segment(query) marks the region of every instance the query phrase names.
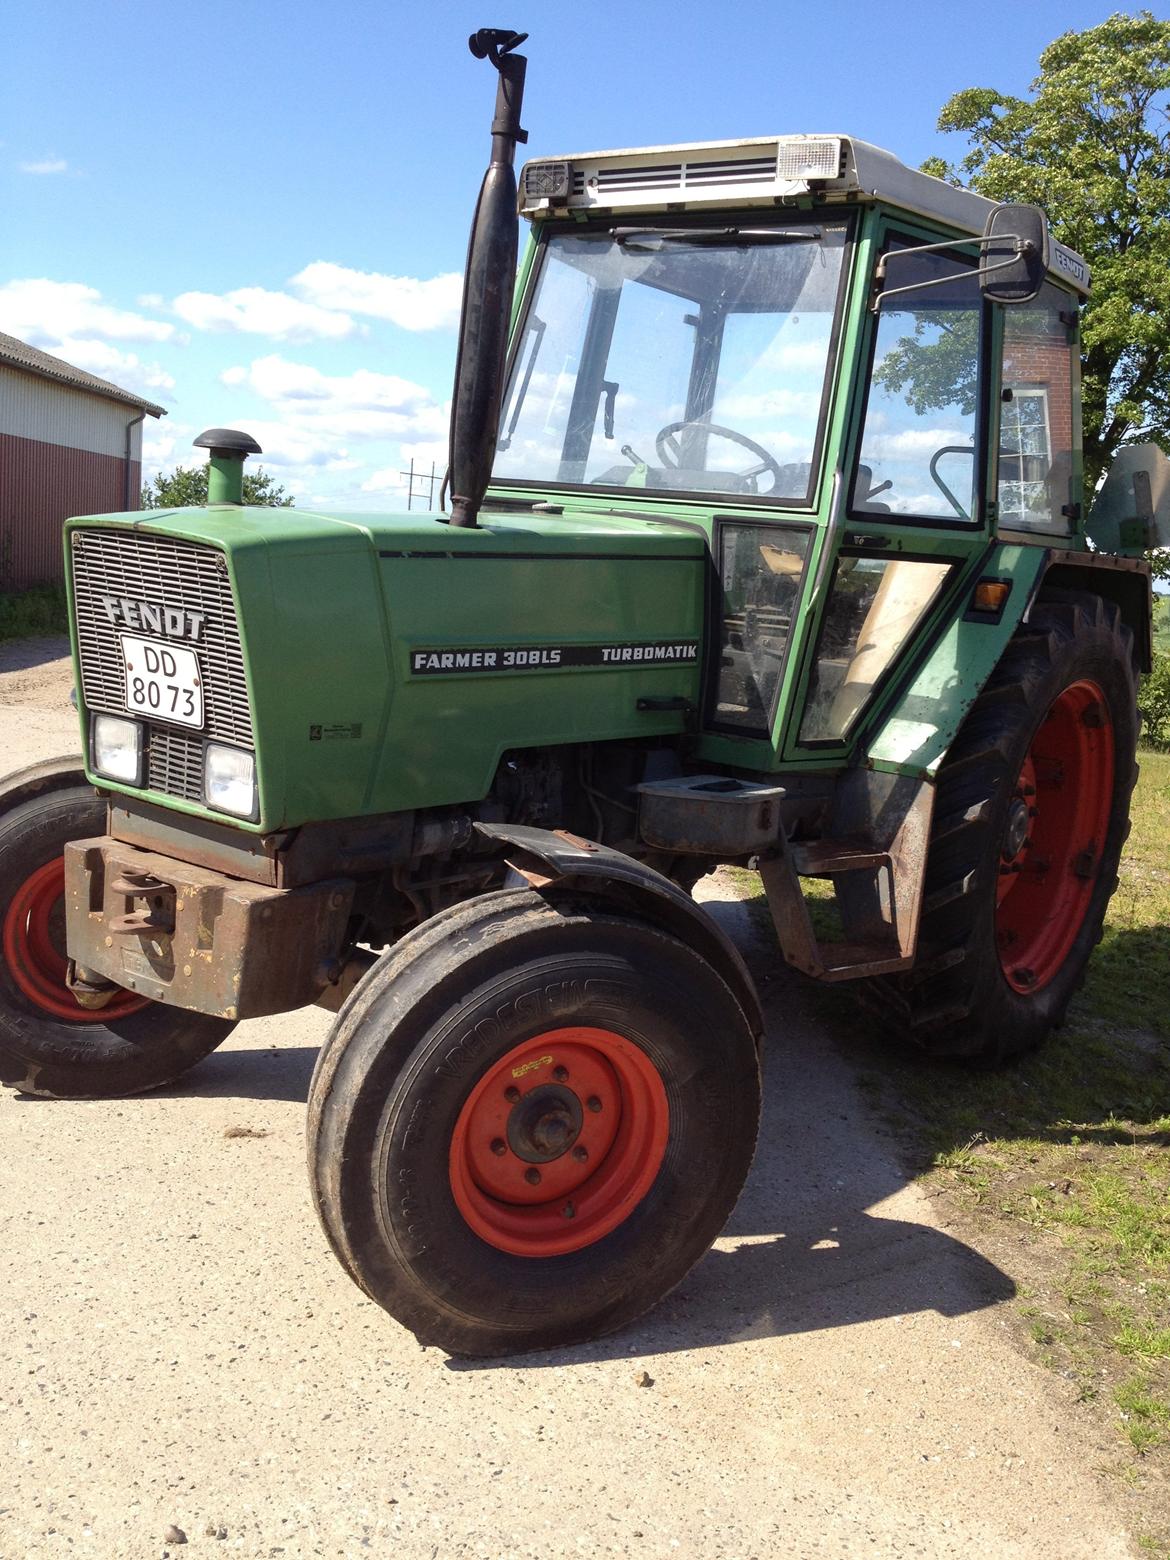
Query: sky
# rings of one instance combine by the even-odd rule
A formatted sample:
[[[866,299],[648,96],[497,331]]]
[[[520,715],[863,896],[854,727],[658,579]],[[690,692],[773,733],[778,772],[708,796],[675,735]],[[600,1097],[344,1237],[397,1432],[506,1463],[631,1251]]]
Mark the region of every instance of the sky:
[[[554,0],[466,5],[245,0],[179,5],[169,0],[44,0],[0,14],[0,329],[166,406],[167,417],[146,423],[145,473],[203,460],[190,441],[207,426],[242,427],[261,443],[259,463],[305,507],[368,511],[403,507],[407,462],[443,468],[462,269],[471,214],[487,157],[496,73],[468,53],[467,33],[484,24],[529,30],[524,157],[615,147],[803,132],[846,132],[886,147],[912,166],[936,152],[957,161],[965,139],[935,131],[938,110],[953,92],[974,85],[1025,96],[1042,48],[1060,33],[1100,24],[1117,6],[1048,0],[974,7],[966,0],[904,0],[895,7],[831,0],[810,8],[725,0],[719,7]]]

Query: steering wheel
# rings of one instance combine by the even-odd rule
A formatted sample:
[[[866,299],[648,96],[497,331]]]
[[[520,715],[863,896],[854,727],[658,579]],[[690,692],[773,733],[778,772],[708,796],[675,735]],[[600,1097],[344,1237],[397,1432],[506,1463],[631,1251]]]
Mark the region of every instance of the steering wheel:
[[[656,452],[664,467],[678,470],[681,466],[681,447],[678,436],[683,430],[700,430],[708,434],[714,434],[741,446],[760,459],[757,464],[734,474],[744,481],[751,481],[755,492],[759,491],[755,479],[766,471],[772,474],[772,484],[767,493],[779,492],[784,480],[778,463],[768,451],[745,435],[727,427],[707,422],[682,420],[664,426],[655,437]]]

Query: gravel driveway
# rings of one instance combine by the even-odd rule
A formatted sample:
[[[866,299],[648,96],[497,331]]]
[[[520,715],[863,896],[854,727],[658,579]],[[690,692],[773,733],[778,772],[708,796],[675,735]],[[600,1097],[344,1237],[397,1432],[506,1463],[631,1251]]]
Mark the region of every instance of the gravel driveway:
[[[0,1557],[173,1555],[469,1557],[645,1556],[742,1557],[900,1556],[1107,1560],[1133,1552],[1097,1470],[1111,1455],[1079,1420],[1063,1384],[1018,1356],[1000,1303],[1014,1293],[1010,1278],[938,1225],[936,1210],[911,1183],[827,1039],[807,1025],[800,985],[756,949],[770,1015],[764,1133],[751,1179],[723,1239],[674,1296],[635,1328],[591,1346],[484,1366],[455,1362],[417,1342],[355,1289],[330,1254],[308,1200],[301,1129],[310,1070],[330,1018],[317,1010],[241,1024],[227,1044],[174,1087],[128,1102],[71,1104],[0,1095],[0,1315]],[[61,641],[0,645],[0,771],[78,747]],[[751,931],[731,903],[721,910],[747,945]]]

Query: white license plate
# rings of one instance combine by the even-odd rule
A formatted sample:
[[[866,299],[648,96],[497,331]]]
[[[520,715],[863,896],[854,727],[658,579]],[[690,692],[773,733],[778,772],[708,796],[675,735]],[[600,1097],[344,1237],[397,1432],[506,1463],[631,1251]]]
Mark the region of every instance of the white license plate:
[[[127,710],[171,722],[199,728],[204,724],[203,688],[197,656],[193,651],[159,640],[122,636]]]

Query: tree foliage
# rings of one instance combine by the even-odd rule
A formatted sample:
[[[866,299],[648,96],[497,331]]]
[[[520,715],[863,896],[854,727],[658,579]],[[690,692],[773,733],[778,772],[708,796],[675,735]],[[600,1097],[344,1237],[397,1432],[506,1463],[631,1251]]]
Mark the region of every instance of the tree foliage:
[[[904,393],[907,402],[920,418],[930,411],[955,406],[964,417],[974,415],[978,401],[979,315],[975,309],[922,312],[913,319],[913,334],[901,338],[886,352],[874,369],[874,381],[892,393]]]
[[[1092,268],[1092,293],[1083,315],[1084,442],[1086,491],[1092,493],[1116,452],[1124,443],[1154,441],[1170,452],[1170,122],[1166,111],[1170,84],[1170,24],[1144,10],[1136,15],[1115,14],[1095,28],[1063,34],[1042,52],[1030,99],[1015,98],[991,88],[969,88],[953,96],[940,112],[939,129],[966,134],[971,148],[956,168],[932,159],[924,171],[970,186],[992,199],[1034,202],[1046,208],[1055,237],[1083,254]]]
[[[208,467],[203,465],[191,468],[179,467],[168,473],[159,473],[141,489],[141,506],[145,509],[166,509],[205,506],[208,498]],[[246,505],[273,507],[292,507],[295,499],[261,467],[243,474],[243,500]]]

